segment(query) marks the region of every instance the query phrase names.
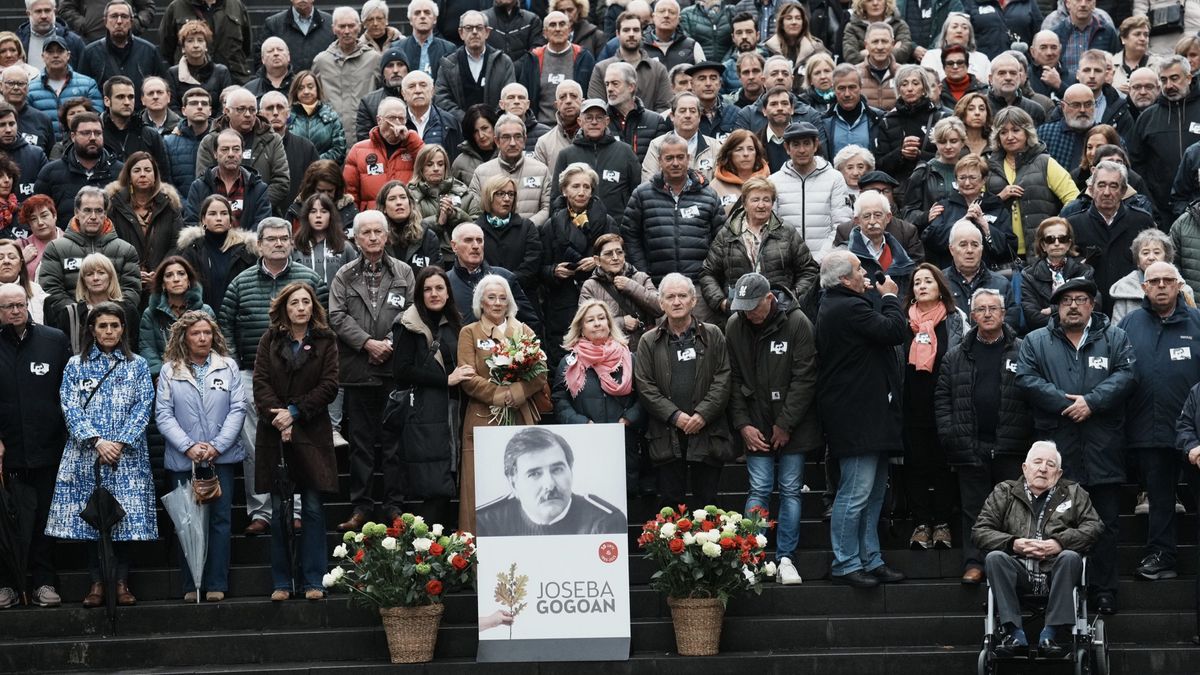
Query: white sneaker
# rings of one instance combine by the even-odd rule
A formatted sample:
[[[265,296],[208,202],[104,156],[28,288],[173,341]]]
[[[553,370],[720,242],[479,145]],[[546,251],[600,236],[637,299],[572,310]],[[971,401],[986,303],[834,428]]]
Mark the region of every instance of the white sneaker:
[[[34,593],[34,604],[40,607],[57,607],[61,605],[61,598],[54,587],[47,585],[42,585]]]
[[[334,430],[332,434],[333,444],[335,449],[340,449],[349,447],[349,443],[341,434],[339,430]]]
[[[1140,492],[1137,497],[1137,503],[1134,510],[1134,515],[1148,515],[1149,511],[1149,503],[1147,493],[1143,492]]]
[[[776,578],[779,583],[785,585],[794,585],[802,583],[802,579],[793,564],[790,558],[785,557],[780,560],[778,565]]]
[[[18,603],[18,597],[15,591],[9,587],[0,588],[0,609],[5,609]]]
[[[1175,514],[1186,514],[1186,509],[1182,503],[1178,498],[1175,503]]]

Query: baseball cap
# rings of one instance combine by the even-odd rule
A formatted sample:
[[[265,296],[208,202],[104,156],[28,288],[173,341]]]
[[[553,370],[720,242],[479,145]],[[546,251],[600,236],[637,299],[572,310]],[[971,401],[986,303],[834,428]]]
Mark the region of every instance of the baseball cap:
[[[730,311],[746,311],[754,309],[763,298],[770,293],[770,285],[767,279],[759,273],[752,272],[744,275],[738,280],[733,290],[733,296],[730,303]]]

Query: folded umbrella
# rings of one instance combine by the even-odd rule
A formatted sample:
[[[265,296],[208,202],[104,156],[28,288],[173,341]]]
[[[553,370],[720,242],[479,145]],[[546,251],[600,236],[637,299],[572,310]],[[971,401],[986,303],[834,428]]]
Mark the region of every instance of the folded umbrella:
[[[112,631],[116,633],[116,571],[117,563],[113,546],[112,529],[127,516],[124,508],[108,489],[102,486],[101,463],[98,459],[94,466],[95,487],[79,516],[99,532],[100,564],[102,580],[105,586],[106,612]],[[110,471],[117,470],[115,464]]]
[[[27,572],[28,553],[31,542],[37,502],[36,493],[32,487],[11,476],[0,473],[0,564],[10,572],[15,582],[15,588],[25,603],[28,604]]]
[[[190,480],[182,484],[161,498],[164,507],[174,524],[181,548],[196,588],[196,602],[199,603],[203,572],[207,556],[209,514],[208,505],[196,503]]]
[[[272,494],[279,498],[279,502],[273,514],[274,518],[279,519],[283,536],[283,548],[285,552],[287,565],[291,582],[291,593],[296,594],[295,573],[295,563],[296,559],[295,548],[296,539],[293,526],[294,498],[295,484],[289,474],[289,469],[285,458],[286,450],[289,444],[281,441],[279,453],[279,461],[272,471]]]

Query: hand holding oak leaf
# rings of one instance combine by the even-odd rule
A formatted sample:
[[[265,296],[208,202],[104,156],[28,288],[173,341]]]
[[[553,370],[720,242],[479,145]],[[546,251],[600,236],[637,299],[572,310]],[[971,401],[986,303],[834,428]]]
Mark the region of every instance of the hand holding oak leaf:
[[[516,563],[513,562],[507,573],[501,572],[497,574],[497,584],[494,590],[494,597],[495,601],[506,607],[511,618],[509,624],[509,638],[512,639],[512,621],[528,605],[523,601],[526,596],[527,575],[516,575]]]

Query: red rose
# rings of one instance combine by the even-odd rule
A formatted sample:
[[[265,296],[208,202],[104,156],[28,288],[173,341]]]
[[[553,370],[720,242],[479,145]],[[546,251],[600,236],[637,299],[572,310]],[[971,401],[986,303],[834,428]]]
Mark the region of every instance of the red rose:
[[[451,564],[455,569],[460,571],[465,569],[468,565],[467,560],[461,556],[456,554],[451,560]]]
[[[361,563],[365,556],[365,549],[359,549],[354,556],[354,563]]]
[[[690,531],[692,527],[692,521],[686,518],[682,519],[677,522],[677,527],[679,531],[686,532]]]
[[[701,523],[701,531],[707,532],[713,530],[716,526],[712,521],[706,520]]]
[[[431,544],[429,549],[429,553],[434,556],[439,556],[443,554],[445,550],[443,546],[435,542]]]
[[[392,527],[386,529],[386,535],[390,537],[396,538],[400,536],[400,531],[397,527]]]
[[[732,538],[721,538],[720,541],[720,547],[725,550],[730,550],[734,549],[736,545]]]
[[[425,585],[426,592],[430,595],[440,595],[443,590],[443,583],[437,580],[431,580]]]
[[[674,554],[680,554],[684,551],[685,547],[684,542],[680,539],[672,539],[669,543],[669,550]]]
[[[421,564],[425,561],[424,560],[423,556],[419,555],[419,554],[415,556],[415,564]]]

